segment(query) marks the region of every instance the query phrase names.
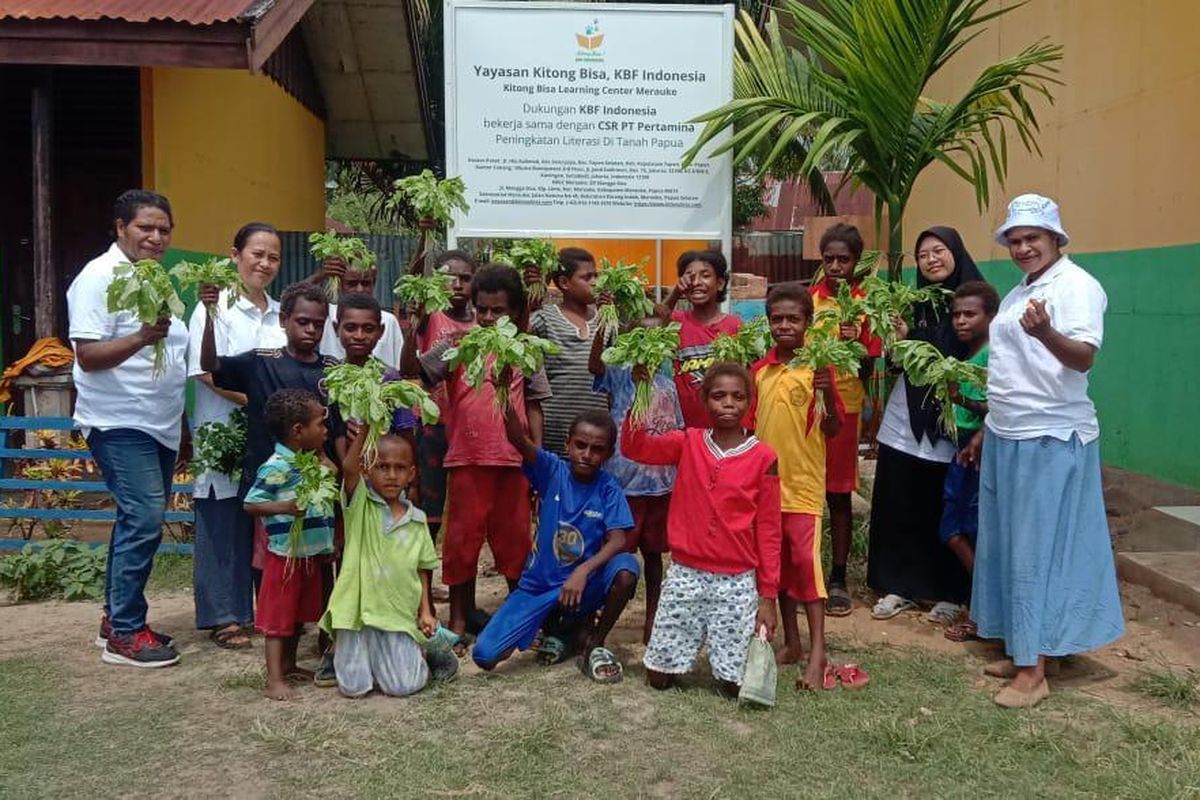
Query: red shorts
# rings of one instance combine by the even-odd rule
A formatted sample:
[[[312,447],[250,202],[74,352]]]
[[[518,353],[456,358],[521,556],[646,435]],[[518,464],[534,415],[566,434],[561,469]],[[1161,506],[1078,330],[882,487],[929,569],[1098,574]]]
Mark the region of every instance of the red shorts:
[[[448,468],[446,516],[443,525],[444,535],[442,568],[445,585],[454,586],[476,579],[479,557],[485,538],[491,550],[499,573],[512,580],[519,579],[531,548],[532,530],[528,483],[518,467],[464,465]]]
[[[317,557],[289,559],[268,551],[265,555],[262,579],[259,591],[256,616],[256,626],[265,637],[284,638],[294,635],[303,623],[317,622],[325,610],[325,596],[323,591],[322,568],[323,560]]]
[[[822,570],[821,549],[821,515],[783,512],[782,517],[782,534],[780,591],[797,602],[806,603],[818,601],[827,597]]]
[[[837,436],[826,440],[826,492],[837,494],[855,492],[858,485],[858,455],[860,414],[846,413],[841,427]]]
[[[640,549],[642,553],[659,554],[669,552],[667,537],[667,521],[671,494],[658,496],[631,496],[627,498],[634,520],[634,528],[627,533],[626,540],[627,551],[632,553]]]

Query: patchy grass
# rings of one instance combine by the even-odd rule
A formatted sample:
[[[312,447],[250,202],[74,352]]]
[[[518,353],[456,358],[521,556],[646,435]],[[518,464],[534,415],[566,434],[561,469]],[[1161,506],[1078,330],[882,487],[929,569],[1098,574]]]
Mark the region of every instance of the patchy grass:
[[[48,656],[0,660],[0,797],[54,797],[128,793],[132,785],[169,796],[326,796],[393,797],[786,797],[804,794],[834,798],[892,797],[1188,797],[1200,792],[1200,728],[1186,721],[1137,716],[1065,689],[1035,710],[1013,713],[993,706],[989,688],[974,688],[964,660],[891,647],[861,648],[834,641],[837,658],[861,661],[872,671],[872,683],[862,691],[802,694],[791,689],[794,668],[781,673],[780,705],[772,711],[745,710],[717,696],[709,679],[697,673],[679,689],[657,694],[644,686],[641,666],[629,662],[626,682],[610,688],[589,684],[571,664],[543,670],[524,658],[494,674],[470,674],[409,699],[342,700],[332,690],[302,689],[299,703],[280,704],[260,699],[262,672],[248,665],[220,675],[229,655],[215,650],[199,652],[163,675],[105,671],[81,677],[106,682],[99,697],[79,693],[81,679]],[[165,771],[173,777],[167,786],[156,780]]]
[[[189,590],[192,588],[193,562],[192,556],[180,554],[160,554],[155,557],[153,568],[147,586],[147,592],[153,592]]]
[[[1182,710],[1190,710],[1200,704],[1200,672],[1193,670],[1178,671],[1167,669],[1165,670],[1148,670],[1131,682],[1130,687],[1135,691],[1158,700],[1164,704]]]

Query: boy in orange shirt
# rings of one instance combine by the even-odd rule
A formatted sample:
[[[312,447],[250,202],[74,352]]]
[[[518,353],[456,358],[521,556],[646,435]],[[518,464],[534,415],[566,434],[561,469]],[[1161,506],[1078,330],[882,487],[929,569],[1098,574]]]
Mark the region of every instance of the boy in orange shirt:
[[[803,655],[797,616],[799,604],[804,605],[810,636],[809,660],[803,675],[796,680],[798,689],[834,688],[838,676],[826,662],[824,634],[824,602],[826,595],[821,562],[821,520],[825,497],[826,439],[836,437],[843,422],[843,409],[830,368],[815,371],[787,366],[803,343],[805,333],[813,317],[813,302],[807,290],[798,283],[776,285],[766,300],[766,313],[775,346],[751,368],[757,400],[752,415],[756,435],[776,452],[780,479],[782,519],[782,558],[779,599],[786,645],[776,656],[778,664],[798,663]],[[814,402],[818,392],[822,395],[827,414],[818,419]]]

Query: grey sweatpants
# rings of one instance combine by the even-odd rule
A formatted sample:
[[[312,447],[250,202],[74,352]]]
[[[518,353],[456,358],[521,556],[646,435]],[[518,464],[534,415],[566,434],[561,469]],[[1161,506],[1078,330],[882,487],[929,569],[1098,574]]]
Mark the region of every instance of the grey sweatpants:
[[[421,691],[430,676],[422,648],[406,633],[384,631],[366,626],[360,630],[337,629],[334,661],[339,691],[347,697],[361,697],[368,694],[376,684],[383,693],[393,696],[405,696]]]

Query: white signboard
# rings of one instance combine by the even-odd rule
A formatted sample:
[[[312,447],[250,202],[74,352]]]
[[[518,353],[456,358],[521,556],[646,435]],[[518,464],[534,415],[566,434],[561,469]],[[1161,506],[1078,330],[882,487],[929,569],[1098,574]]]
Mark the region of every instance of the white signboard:
[[[625,5],[447,0],[445,23],[447,174],[463,177],[471,210],[456,221],[454,236],[728,239],[731,223],[731,168],[729,154],[709,161],[705,154],[685,171],[680,161],[703,127],[686,121],[732,99],[732,6]]]

